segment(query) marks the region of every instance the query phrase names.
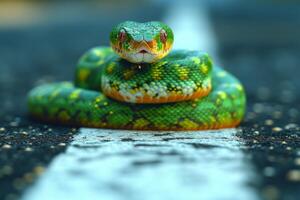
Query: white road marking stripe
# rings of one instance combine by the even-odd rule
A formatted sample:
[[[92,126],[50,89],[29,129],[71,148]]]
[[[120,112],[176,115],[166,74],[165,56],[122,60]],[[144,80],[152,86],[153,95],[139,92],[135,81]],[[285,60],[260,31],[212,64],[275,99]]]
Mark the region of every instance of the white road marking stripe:
[[[250,164],[245,157],[241,149],[245,144],[236,137],[237,129],[230,129],[215,131],[175,132],[146,132],[111,130],[81,128],[68,147],[66,151],[55,158],[34,186],[23,196],[23,200],[39,200],[70,199],[74,200],[91,199],[110,199],[114,200],[129,199],[145,200],[162,199],[258,199],[254,191],[247,186],[247,181],[252,179],[254,175]],[[172,7],[166,21],[174,30],[176,38],[175,48],[205,49],[216,59],[216,48],[205,10],[199,10],[199,6],[187,8],[181,5]]]
[[[182,49],[199,50],[204,51],[210,54],[213,58],[217,58],[217,46],[214,34],[211,27],[208,17],[207,10],[202,7],[198,6],[196,7],[191,5],[187,5],[184,1],[183,4],[178,5],[174,6],[170,9],[166,19],[165,20],[170,27],[174,30],[174,48],[178,49]]]
[[[77,135],[65,152],[54,159],[46,172],[37,183],[27,194],[24,199],[29,200],[37,200],[42,198],[43,200],[68,199],[76,200],[89,199],[164,199],[205,199],[256,199],[252,191],[246,188],[246,181],[251,175],[247,170],[251,171],[240,149],[242,144],[235,135],[236,129],[230,129],[219,131],[185,132],[171,132],[167,134],[159,132],[145,132],[89,129],[85,128]]]

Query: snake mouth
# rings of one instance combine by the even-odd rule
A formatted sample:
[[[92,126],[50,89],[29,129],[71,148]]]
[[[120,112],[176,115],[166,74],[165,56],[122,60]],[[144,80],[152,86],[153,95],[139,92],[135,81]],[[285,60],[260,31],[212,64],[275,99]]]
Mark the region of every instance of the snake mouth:
[[[156,54],[154,54],[154,53],[142,50],[143,51],[139,51],[134,54],[135,55],[141,55],[146,56],[147,55],[152,56],[156,56]]]
[[[151,50],[152,49],[148,47],[143,45],[143,46],[137,49],[136,54],[142,54],[143,55],[148,54],[153,56],[157,55]]]
[[[150,53],[146,50],[140,50],[139,53],[145,54],[146,53]]]
[[[130,44],[130,48],[127,49],[122,47],[121,43],[117,45],[115,45],[111,44],[111,45],[115,52],[128,61],[134,63],[154,63],[165,55],[167,51],[163,51],[157,49],[156,41],[148,41],[148,42],[143,40],[143,41],[136,42],[138,41],[132,41]]]
[[[156,55],[151,49],[144,46],[143,46],[139,48],[130,56],[130,55],[127,56],[134,58],[130,60],[132,61],[130,62],[139,63],[151,63],[157,60],[157,53]]]

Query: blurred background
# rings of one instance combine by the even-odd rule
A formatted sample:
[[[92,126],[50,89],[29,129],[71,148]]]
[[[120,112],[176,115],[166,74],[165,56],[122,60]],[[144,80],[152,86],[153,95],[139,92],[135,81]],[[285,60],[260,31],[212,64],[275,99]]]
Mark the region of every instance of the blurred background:
[[[219,62],[229,71],[239,78],[245,86],[248,98],[248,109],[246,117],[242,125],[245,135],[251,135],[258,130],[266,133],[263,137],[255,138],[256,142],[264,142],[270,133],[286,131],[272,142],[277,142],[280,148],[273,154],[268,151],[269,147],[266,143],[253,147],[253,136],[240,136],[254,148],[250,153],[253,157],[253,162],[257,168],[257,173],[262,176],[258,180],[254,181],[254,185],[261,194],[269,199],[295,199],[299,194],[300,170],[299,131],[298,127],[300,114],[300,2],[295,0],[255,0],[251,1],[237,0],[227,0],[193,1],[180,1],[194,5],[207,11],[216,42]],[[33,87],[42,83],[66,80],[72,80],[75,66],[78,59],[85,51],[94,46],[101,45],[108,45],[108,35],[113,25],[125,20],[145,21],[156,20],[164,20],[170,11],[171,5],[179,3],[179,1],[165,0],[135,0],[123,1],[111,0],[69,1],[21,0],[0,1],[0,127],[8,129],[21,123],[23,128],[30,126],[34,123],[27,116],[26,103],[26,94]],[[6,185],[7,191],[0,189],[4,198],[9,199],[18,197],[13,195],[7,196],[7,193],[18,194],[25,188],[18,189],[13,184],[13,177],[20,176],[23,172],[5,179],[6,183],[12,183],[12,187]],[[271,165],[279,173],[272,176],[265,176],[265,167]],[[284,136],[286,142],[290,141],[293,151],[287,150],[286,144],[280,144]],[[9,158],[4,156],[0,163],[5,164]],[[274,161],[274,156],[280,156],[278,162]],[[290,179],[290,170],[294,170]],[[272,159],[268,157],[271,153]],[[294,134],[293,138],[288,137]]]
[[[26,93],[32,86],[45,81],[68,80],[72,79],[74,68],[80,55],[88,49],[97,45],[108,45],[108,35],[113,25],[125,20],[147,21],[152,20],[163,20],[171,5],[179,2],[152,0],[154,1],[119,1],[115,0],[99,1],[25,1],[0,1],[0,65],[2,72],[0,76],[0,88],[3,101],[0,115],[17,112],[22,114],[26,107],[21,99],[25,98]],[[198,6],[205,6],[208,10],[222,63],[241,80],[245,86],[249,97],[258,100],[270,100],[282,103],[295,104],[299,98],[299,52],[300,40],[299,36],[300,30],[300,7],[298,1],[282,1],[270,0],[258,1],[222,0],[215,0],[211,1],[202,1]],[[187,5],[198,1],[186,1]],[[292,116],[296,112],[291,110]]]

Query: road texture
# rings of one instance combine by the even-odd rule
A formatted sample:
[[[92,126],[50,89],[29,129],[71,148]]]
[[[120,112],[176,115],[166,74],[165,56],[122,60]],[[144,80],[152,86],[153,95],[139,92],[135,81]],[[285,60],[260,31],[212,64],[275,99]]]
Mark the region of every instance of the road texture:
[[[277,44],[278,38],[256,45],[244,38],[251,38],[251,28],[264,27],[264,23],[272,21],[272,8],[269,15],[264,13],[264,21],[251,27],[253,19],[246,14],[251,12],[251,7],[245,6],[245,10],[231,8],[230,13],[236,13],[236,16],[227,16],[217,7],[211,7],[211,20],[218,47],[218,60],[243,81],[248,92],[248,109],[246,117],[240,128],[217,132],[172,133],[168,132],[159,134],[151,132],[142,133],[115,131],[96,131],[92,129],[80,129],[42,124],[32,120],[26,114],[26,94],[30,88],[41,83],[71,79],[76,61],[83,52],[97,43],[107,45],[106,37],[112,24],[122,21],[128,13],[123,13],[107,22],[100,13],[98,19],[86,19],[85,23],[56,23],[1,31],[0,64],[2,72],[0,76],[0,98],[2,102],[0,112],[0,199],[35,199],[39,194],[50,195],[47,199],[58,199],[72,193],[76,197],[89,196],[93,199],[100,190],[106,199],[139,199],[143,198],[196,199],[202,198],[209,199],[282,199],[297,199],[300,195],[300,161],[299,94],[296,74],[299,63],[299,40]],[[166,19],[156,13],[164,13],[163,7],[155,7],[151,9],[141,9],[131,10],[132,19],[152,20]],[[287,8],[283,11],[293,15],[293,9]],[[247,29],[238,28],[248,22]],[[281,28],[289,32],[287,25]],[[281,20],[291,21],[293,17]],[[49,186],[49,190],[45,190],[45,186]],[[158,11],[153,14],[152,9]]]

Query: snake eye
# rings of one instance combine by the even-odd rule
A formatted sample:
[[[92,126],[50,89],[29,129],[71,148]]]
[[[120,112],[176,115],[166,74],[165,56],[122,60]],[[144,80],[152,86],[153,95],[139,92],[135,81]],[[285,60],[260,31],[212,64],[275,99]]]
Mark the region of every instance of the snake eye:
[[[123,29],[122,28],[119,32],[118,36],[118,40],[122,43],[125,42],[127,35],[126,36],[126,31]]]
[[[160,38],[161,42],[165,43],[167,40],[167,34],[165,30],[163,28],[160,32]]]

